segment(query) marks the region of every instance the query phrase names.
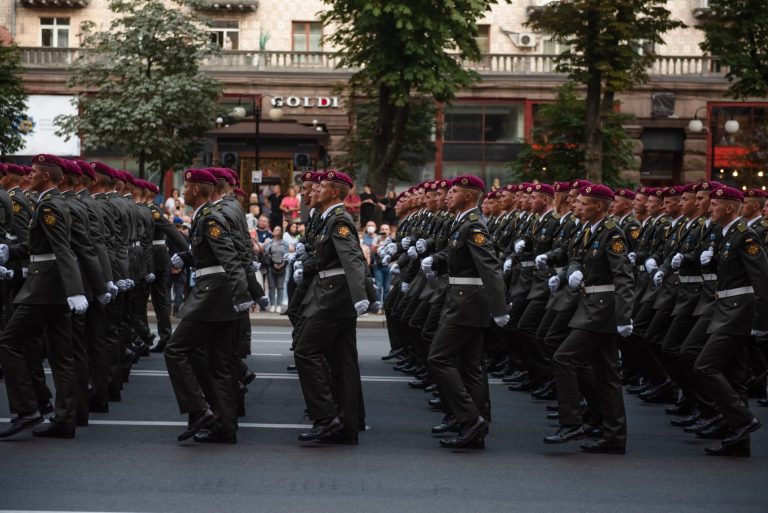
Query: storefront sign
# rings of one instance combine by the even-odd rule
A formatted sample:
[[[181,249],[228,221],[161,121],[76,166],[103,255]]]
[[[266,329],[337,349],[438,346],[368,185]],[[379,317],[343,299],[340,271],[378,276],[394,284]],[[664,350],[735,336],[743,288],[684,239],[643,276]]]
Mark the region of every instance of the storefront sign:
[[[288,97],[276,96],[272,98],[271,103],[273,107],[281,108],[285,107],[292,108],[327,108],[336,109],[340,108],[340,99],[337,97],[302,97],[290,96]]]

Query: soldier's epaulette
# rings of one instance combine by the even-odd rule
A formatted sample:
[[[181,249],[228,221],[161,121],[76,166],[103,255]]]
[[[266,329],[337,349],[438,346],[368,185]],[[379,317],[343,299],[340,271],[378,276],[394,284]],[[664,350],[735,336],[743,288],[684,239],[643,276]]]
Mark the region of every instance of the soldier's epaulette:
[[[759,225],[765,228],[768,228],[768,220],[763,219],[763,220],[760,221]]]
[[[480,216],[475,212],[473,212],[468,215],[468,219],[471,221],[476,221],[480,219]]]
[[[334,209],[334,214],[336,215],[340,215],[344,213],[345,211],[346,210],[342,207],[336,207],[338,208]]]
[[[14,190],[12,191],[10,191],[9,195],[10,197],[14,197],[16,195],[16,191]]]
[[[747,231],[748,229],[747,224],[741,221],[737,224],[736,229],[738,232],[743,233]]]
[[[210,214],[212,212],[210,208],[211,207],[204,207],[204,208],[201,213],[201,216],[205,216]]]
[[[697,221],[697,223],[699,226],[703,226],[706,224],[706,220],[702,217],[699,217]]]
[[[561,215],[555,212],[554,214],[553,212],[552,218],[556,220],[560,220],[562,217]]]
[[[617,227],[616,223],[611,219],[607,219],[605,223],[605,227],[608,229],[612,229]]]

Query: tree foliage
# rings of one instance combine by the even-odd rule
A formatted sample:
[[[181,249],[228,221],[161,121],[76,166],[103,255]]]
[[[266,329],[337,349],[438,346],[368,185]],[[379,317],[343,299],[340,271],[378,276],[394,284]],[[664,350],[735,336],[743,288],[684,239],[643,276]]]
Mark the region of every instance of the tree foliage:
[[[568,73],[572,79],[587,85],[585,136],[585,167],[588,179],[598,182],[602,180],[604,139],[603,114],[613,110],[615,93],[647,81],[647,69],[654,59],[652,45],[663,44],[663,34],[673,29],[683,27],[683,22],[673,20],[664,0],[570,0],[551,2],[533,13],[526,25],[534,30],[551,35],[557,41],[565,45],[568,49],[557,57],[559,71]]]
[[[0,157],[20,151],[24,146],[23,136],[30,132],[31,124],[25,113],[27,106],[26,102],[27,96],[23,88],[21,76],[20,54],[16,45],[4,46],[0,44]]]
[[[569,82],[559,88],[557,98],[554,103],[540,105],[536,117],[532,144],[527,144],[510,165],[513,181],[528,181],[537,180],[550,182],[571,180],[585,176],[584,162],[585,158],[585,125],[586,103],[577,93],[575,83]],[[621,171],[630,168],[634,162],[632,141],[622,125],[632,119],[631,115],[618,113],[611,111],[603,114],[603,182],[612,186],[621,186],[628,185],[621,177]]]
[[[167,6],[163,0],[110,0],[110,9],[118,16],[105,31],[96,31],[94,22],[84,22],[81,26],[82,47],[86,49],[71,67],[72,75],[68,85],[83,91],[76,100],[80,112],[78,116],[59,116],[56,122],[63,134],[82,135],[85,149],[115,148],[139,160],[139,173],[144,176],[145,165],[156,166],[160,171],[190,163],[200,147],[199,139],[211,125],[215,115],[220,86],[216,81],[203,75],[199,69],[200,62],[215,51],[204,28],[204,20],[189,10],[178,7],[193,4],[188,0],[169,0],[176,6]]]
[[[710,0],[709,5],[711,12],[709,19],[698,27],[705,33],[705,40],[701,46],[703,50],[718,58],[720,62],[728,67],[727,77],[732,83],[729,93],[736,98],[761,97],[768,96],[768,0]]]
[[[320,15],[324,24],[333,26],[335,30],[327,40],[339,50],[340,64],[360,69],[350,79],[351,96],[366,96],[375,99],[376,111],[369,154],[367,159],[371,184],[377,192],[383,192],[405,146],[412,109],[411,95],[424,96],[440,102],[451,101],[459,89],[468,86],[478,79],[477,74],[462,67],[462,59],[478,60],[481,54],[476,41],[478,34],[477,20],[485,14],[498,0],[455,0],[444,2],[420,0],[324,0],[329,8]]]

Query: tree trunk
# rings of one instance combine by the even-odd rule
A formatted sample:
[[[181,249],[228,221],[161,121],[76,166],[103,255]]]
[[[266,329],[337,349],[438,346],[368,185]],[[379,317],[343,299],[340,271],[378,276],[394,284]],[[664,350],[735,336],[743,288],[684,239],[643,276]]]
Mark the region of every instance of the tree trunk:
[[[586,179],[594,183],[602,183],[603,138],[601,114],[602,75],[600,71],[594,68],[590,70],[587,86],[585,134],[585,160],[584,164],[586,175]]]
[[[386,193],[387,184],[395,164],[399,159],[402,151],[407,123],[410,115],[410,106],[398,107],[390,102],[390,90],[382,85],[379,90],[378,103],[378,120],[372,135],[370,158],[368,166],[369,172],[369,182],[377,195],[382,196]]]

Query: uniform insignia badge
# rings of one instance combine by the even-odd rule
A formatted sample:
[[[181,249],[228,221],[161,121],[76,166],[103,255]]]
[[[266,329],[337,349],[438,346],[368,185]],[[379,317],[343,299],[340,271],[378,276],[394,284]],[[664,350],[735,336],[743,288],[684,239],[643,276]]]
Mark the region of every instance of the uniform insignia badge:
[[[56,221],[55,215],[51,214],[47,214],[43,216],[43,220],[46,225],[51,226],[55,225]]]
[[[159,220],[161,216],[160,214],[161,213],[156,211],[153,213],[153,217],[155,220]]]
[[[17,203],[14,203],[13,206],[13,212],[17,214],[21,212],[21,205]]]
[[[751,256],[753,256],[757,255],[760,251],[760,246],[756,243],[752,243],[747,245],[746,249],[746,253]]]
[[[347,226],[341,226],[337,229],[337,233],[343,237],[346,237],[350,235],[351,231]]]
[[[473,235],[472,239],[475,245],[481,246],[484,245],[487,239],[486,238],[484,234],[480,233],[477,233]]]
[[[638,238],[640,237],[640,233],[641,233],[640,229],[635,229],[630,232],[630,235],[633,240],[639,239]]]
[[[222,231],[220,227],[218,225],[214,225],[209,227],[207,231],[209,236],[214,239],[218,239],[221,235]]]
[[[623,242],[624,241],[619,240],[612,242],[611,247],[612,251],[616,253],[621,253],[625,250],[625,246]]]

